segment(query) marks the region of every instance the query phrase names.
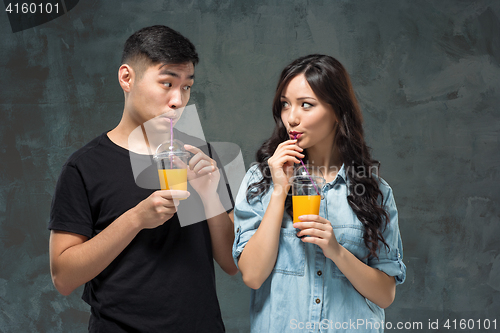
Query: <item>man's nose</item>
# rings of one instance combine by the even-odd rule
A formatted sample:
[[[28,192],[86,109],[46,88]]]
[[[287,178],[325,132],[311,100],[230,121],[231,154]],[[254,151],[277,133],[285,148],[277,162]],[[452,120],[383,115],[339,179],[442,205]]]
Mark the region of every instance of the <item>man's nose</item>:
[[[181,92],[180,89],[173,89],[170,94],[169,97],[168,105],[171,109],[175,109],[183,106],[183,101],[182,97],[183,97]]]

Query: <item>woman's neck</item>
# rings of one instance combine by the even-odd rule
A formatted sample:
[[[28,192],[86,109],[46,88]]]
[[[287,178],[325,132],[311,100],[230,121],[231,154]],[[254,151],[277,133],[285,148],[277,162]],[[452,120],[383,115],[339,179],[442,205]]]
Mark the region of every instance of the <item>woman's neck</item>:
[[[321,169],[324,177],[328,183],[334,180],[336,176],[342,165],[342,162],[339,150],[333,144],[327,145],[318,146],[311,147],[307,149],[308,163],[309,164]]]

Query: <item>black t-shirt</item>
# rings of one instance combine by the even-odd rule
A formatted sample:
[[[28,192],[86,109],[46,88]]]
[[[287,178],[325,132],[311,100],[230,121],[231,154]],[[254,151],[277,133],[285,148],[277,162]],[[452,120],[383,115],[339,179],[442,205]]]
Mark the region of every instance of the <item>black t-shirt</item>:
[[[142,230],[112,263],[95,278],[86,283],[82,297],[91,307],[89,332],[225,332],[216,293],[214,266],[209,229],[206,220],[182,228],[176,215],[158,228]],[[134,179],[128,150],[116,145],[103,133],[72,155],[63,167],[53,198],[49,229],[71,232],[92,238],[121,215],[152,194],[155,190],[138,187]],[[188,185],[191,196],[186,200],[182,200],[179,206],[192,207],[193,203],[201,202],[195,191]],[[200,147],[200,141],[184,135],[180,141]],[[221,186],[228,186],[224,182],[225,176],[221,167]],[[157,169],[153,166],[148,170],[158,177]],[[210,147],[204,151],[210,153]]]

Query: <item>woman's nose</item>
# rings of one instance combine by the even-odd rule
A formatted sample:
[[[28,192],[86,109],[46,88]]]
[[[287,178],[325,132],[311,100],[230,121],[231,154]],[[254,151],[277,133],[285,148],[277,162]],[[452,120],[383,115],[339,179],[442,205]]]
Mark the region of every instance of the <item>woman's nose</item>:
[[[300,123],[300,119],[299,119],[297,111],[292,108],[291,108],[290,112],[289,112],[287,120],[290,126],[290,127],[294,127],[298,125]]]

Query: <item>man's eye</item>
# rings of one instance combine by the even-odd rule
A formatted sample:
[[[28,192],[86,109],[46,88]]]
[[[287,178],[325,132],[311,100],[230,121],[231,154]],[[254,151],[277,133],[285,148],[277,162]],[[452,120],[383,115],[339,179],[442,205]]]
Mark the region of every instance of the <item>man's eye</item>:
[[[163,85],[167,87],[172,87],[172,84],[168,82],[163,83]]]
[[[186,86],[182,88],[185,90],[186,91],[190,90],[191,86]]]

